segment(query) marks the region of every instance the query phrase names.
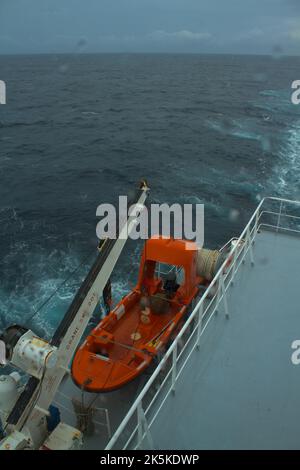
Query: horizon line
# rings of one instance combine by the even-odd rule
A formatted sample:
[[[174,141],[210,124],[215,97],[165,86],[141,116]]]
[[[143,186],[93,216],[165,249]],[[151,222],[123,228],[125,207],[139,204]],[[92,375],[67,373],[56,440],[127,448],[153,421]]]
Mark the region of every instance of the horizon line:
[[[0,52],[0,57],[11,56],[30,56],[59,55],[75,55],[79,56],[86,55],[200,55],[239,56],[269,57],[274,58],[300,57],[300,54],[285,53],[281,53],[277,55],[276,53],[270,53],[239,52],[206,52],[166,51],[160,51],[162,52],[154,51],[116,51],[80,52],[73,51],[67,52],[54,52]]]

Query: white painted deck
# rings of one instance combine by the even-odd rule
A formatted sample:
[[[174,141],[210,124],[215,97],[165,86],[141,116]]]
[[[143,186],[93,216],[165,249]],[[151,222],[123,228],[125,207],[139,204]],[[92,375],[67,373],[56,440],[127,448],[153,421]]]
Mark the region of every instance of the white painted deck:
[[[248,255],[236,275],[234,285],[228,289],[228,303],[230,318],[226,320],[222,306],[209,324],[202,338],[200,350],[195,350],[176,384],[176,392],[168,397],[150,430],[155,449],[299,449],[300,401],[300,367],[291,363],[291,343],[300,337],[300,239],[288,234],[263,231],[257,234],[253,250],[255,265],[251,266]],[[144,448],[150,445],[144,439]]]

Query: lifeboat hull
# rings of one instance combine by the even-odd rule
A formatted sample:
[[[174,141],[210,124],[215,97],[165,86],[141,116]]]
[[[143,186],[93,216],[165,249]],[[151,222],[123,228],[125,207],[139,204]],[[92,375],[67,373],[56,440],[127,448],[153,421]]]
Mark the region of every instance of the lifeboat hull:
[[[148,367],[152,359],[146,356],[138,358],[136,357],[132,357],[129,353],[127,358],[122,362],[109,359],[91,353],[84,348],[81,348],[78,352],[72,366],[72,376],[75,383],[81,388],[91,393],[100,393],[111,392],[120,388],[136,378],[138,376]],[[135,363],[135,367],[133,367],[133,363]],[[132,365],[127,366],[128,363]]]
[[[187,246],[187,242],[181,240],[159,239],[155,238],[147,241],[143,252],[140,269],[138,283],[135,289],[122,299],[120,303],[107,315],[91,333],[77,351],[74,357],[72,365],[72,376],[74,381],[80,388],[90,392],[109,392],[120,388],[140,375],[166,347],[170,341],[178,332],[188,313],[188,309],[199,292],[199,285],[201,281],[196,272],[196,266],[197,246]],[[184,273],[183,280],[178,283],[170,277],[167,281],[160,276],[156,274],[156,262],[168,263],[182,268]]]
[[[139,303],[140,296],[136,293],[131,293],[106,317],[100,323],[92,332],[78,350],[73,360],[72,367],[72,376],[75,383],[81,388],[90,392],[109,392],[120,388],[136,378],[150,365],[152,361],[166,346],[175,332],[187,311],[185,307],[176,304],[162,315],[150,315],[149,322],[145,323],[141,320],[141,315]],[[124,312],[122,317],[117,318],[120,311]]]

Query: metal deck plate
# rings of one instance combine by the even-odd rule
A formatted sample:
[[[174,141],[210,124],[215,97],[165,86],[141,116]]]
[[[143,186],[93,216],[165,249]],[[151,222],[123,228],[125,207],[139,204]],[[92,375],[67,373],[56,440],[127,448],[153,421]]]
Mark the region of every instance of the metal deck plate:
[[[150,429],[155,449],[296,449],[300,447],[298,433],[300,418],[299,396],[300,384],[300,366],[293,365],[291,361],[292,350],[291,345],[295,339],[300,339],[300,241],[298,237],[269,231],[261,231],[255,239],[254,252],[255,266],[251,266],[248,252],[245,263],[236,274],[234,285],[228,291],[228,302],[230,318],[226,319],[221,303],[218,314],[211,321],[202,339],[200,351],[195,350],[177,382],[175,395],[170,394]]]

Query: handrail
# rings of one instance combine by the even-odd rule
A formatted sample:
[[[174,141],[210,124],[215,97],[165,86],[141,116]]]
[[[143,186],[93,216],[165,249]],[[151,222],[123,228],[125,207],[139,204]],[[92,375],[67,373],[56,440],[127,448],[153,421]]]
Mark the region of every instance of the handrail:
[[[215,291],[212,297],[217,299],[217,307],[223,298],[226,306],[224,310],[227,310],[227,302],[225,297],[226,289],[224,285],[224,271],[230,258],[234,260],[226,274],[226,280],[232,269],[232,276],[229,278],[231,283],[240,265],[236,268],[235,264],[238,257],[243,253],[243,260],[250,249],[251,258],[251,262],[254,263],[253,259],[252,246],[253,241],[259,228],[261,209],[266,201],[274,201],[283,203],[300,205],[300,201],[295,201],[273,197],[265,197],[260,202],[244,229],[239,238],[235,238],[236,242],[228,254],[226,258],[208,287],[197,304],[160,362],[127,413],[120,425],[107,445],[105,449],[108,450],[112,449],[130,421],[136,412],[137,413],[139,422],[142,415],[144,425],[146,419],[142,407],[142,401],[162,370],[168,358],[173,354],[173,363],[171,371],[175,368],[175,382],[176,378],[177,351],[179,342],[196,316],[199,315],[199,323],[197,327],[201,327],[204,309],[204,303],[212,292],[217,283],[218,288],[216,293]],[[140,423],[138,423],[140,442],[143,440],[144,432],[140,432]],[[127,443],[131,441],[134,431]],[[174,356],[175,358],[175,366],[174,363]],[[194,330],[191,335],[196,331]]]

